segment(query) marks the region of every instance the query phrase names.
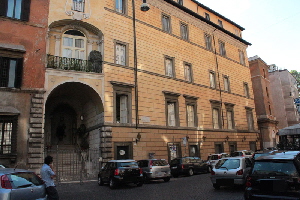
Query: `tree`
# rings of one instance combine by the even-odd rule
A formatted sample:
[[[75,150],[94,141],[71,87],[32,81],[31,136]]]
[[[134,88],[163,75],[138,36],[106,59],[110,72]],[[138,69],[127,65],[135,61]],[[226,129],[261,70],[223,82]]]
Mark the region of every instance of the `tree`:
[[[295,78],[297,82],[297,86],[299,93],[300,91],[300,72],[298,72],[295,70],[291,70],[290,72]]]

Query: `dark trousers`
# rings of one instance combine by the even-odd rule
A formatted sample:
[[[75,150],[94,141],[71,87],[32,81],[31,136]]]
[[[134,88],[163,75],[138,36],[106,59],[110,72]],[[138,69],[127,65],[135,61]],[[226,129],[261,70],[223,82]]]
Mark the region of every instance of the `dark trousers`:
[[[47,199],[48,200],[59,200],[58,191],[57,193],[56,187],[52,186],[50,186],[46,188],[46,192],[48,196]]]

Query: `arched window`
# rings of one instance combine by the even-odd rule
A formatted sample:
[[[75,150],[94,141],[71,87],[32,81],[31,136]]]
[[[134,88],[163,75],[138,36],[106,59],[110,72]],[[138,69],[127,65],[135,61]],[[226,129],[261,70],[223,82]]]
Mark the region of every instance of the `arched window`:
[[[62,57],[73,58],[75,58],[85,60],[86,58],[86,39],[85,35],[81,32],[77,30],[68,30],[63,34],[62,41]]]

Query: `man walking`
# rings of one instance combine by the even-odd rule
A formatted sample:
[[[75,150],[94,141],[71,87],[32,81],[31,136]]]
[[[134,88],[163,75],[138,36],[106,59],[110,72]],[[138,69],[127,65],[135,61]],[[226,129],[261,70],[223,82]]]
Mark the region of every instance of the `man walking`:
[[[42,167],[40,172],[42,180],[45,182],[46,188],[46,192],[48,196],[47,200],[59,200],[58,192],[57,191],[54,182],[53,178],[57,175],[55,173],[53,170],[52,161],[53,163],[53,158],[54,157],[48,156],[44,159],[44,163]]]

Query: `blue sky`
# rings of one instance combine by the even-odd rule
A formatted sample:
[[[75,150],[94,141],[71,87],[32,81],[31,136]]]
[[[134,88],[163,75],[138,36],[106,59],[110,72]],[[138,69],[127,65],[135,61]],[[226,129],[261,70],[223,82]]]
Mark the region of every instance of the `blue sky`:
[[[201,3],[219,13],[234,22],[245,28],[245,29],[242,33],[244,39],[252,44],[247,50],[248,58],[257,55],[268,64],[276,64],[281,69],[296,70],[300,73],[300,51],[298,47],[300,47],[300,0],[197,0]]]

